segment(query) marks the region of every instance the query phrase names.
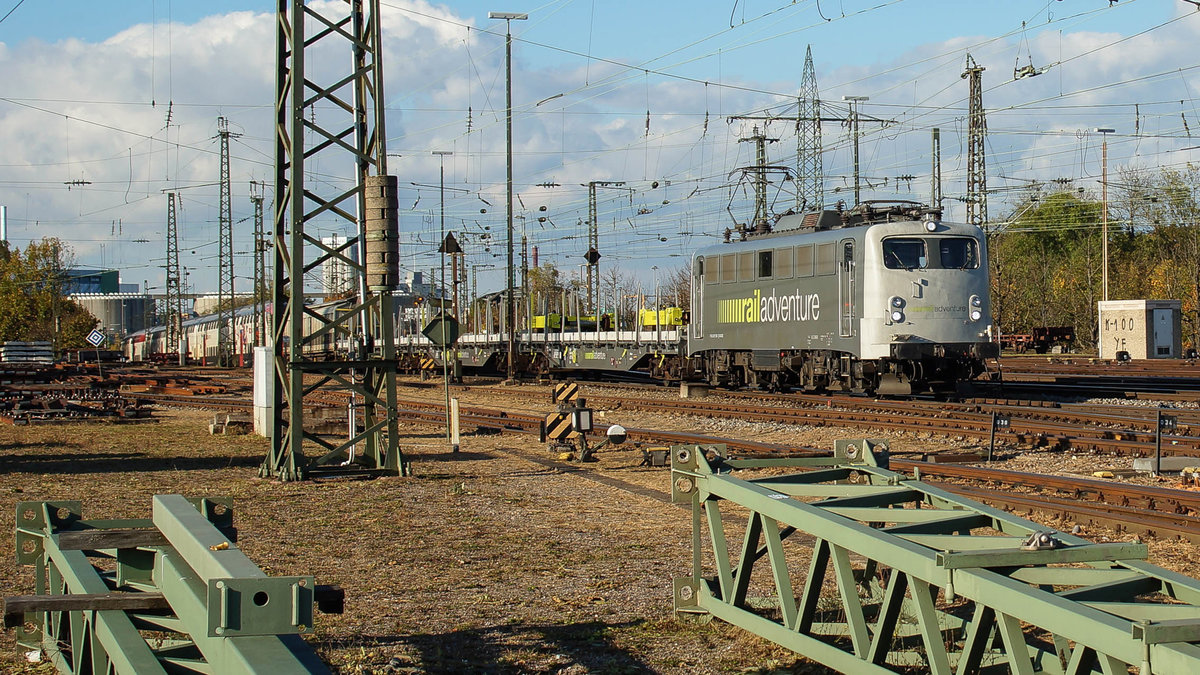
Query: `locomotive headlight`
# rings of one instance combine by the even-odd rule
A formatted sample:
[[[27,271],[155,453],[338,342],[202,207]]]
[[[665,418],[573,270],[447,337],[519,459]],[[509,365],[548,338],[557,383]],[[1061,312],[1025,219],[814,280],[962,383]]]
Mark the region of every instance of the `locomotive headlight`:
[[[899,310],[893,310],[891,313],[891,320],[896,323],[904,322],[904,313]]]
[[[928,220],[924,222],[925,229],[929,232],[934,232],[937,228],[938,223],[933,220]]]
[[[982,317],[982,298],[978,295],[972,295],[969,300],[970,306],[971,307],[969,315],[971,321],[979,321]]]
[[[890,297],[889,303],[892,308],[899,309],[903,308],[905,302],[902,297],[896,296]]]

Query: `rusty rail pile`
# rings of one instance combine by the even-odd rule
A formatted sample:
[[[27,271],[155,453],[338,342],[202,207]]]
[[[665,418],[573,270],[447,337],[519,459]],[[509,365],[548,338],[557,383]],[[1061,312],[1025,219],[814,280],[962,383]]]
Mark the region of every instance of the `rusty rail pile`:
[[[103,420],[114,422],[124,422],[144,420],[150,417],[149,409],[119,393],[109,379],[80,364],[51,365],[27,363],[5,363],[0,366],[0,423],[19,425]]]
[[[15,425],[101,421],[124,423],[149,420],[151,416],[151,409],[142,395],[146,393],[159,393],[185,397],[209,397],[226,392],[225,385],[191,375],[163,376],[152,371],[74,363],[45,364],[35,363],[2,363],[0,367],[0,422]]]

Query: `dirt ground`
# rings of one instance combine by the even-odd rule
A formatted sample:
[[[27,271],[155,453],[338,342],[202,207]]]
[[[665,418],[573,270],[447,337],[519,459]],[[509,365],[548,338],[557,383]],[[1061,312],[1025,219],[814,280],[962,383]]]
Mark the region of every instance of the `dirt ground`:
[[[670,578],[687,573],[690,562],[690,516],[677,507],[543,467],[511,453],[546,453],[534,438],[516,434],[464,438],[463,452],[452,456],[432,429],[406,428],[403,443],[414,464],[414,476],[358,481],[283,484],[255,478],[267,441],[253,436],[208,436],[209,413],[171,409],[157,413],[158,423],[132,426],[88,425],[0,428],[0,531],[13,531],[16,502],[71,498],[82,501],[84,518],[148,517],[155,493],[234,497],[240,548],[269,574],[313,574],[319,583],[342,585],[346,593],[345,615],[318,615],[311,643],[337,672],[624,673],[756,672],[760,669],[818,673],[786,651],[720,622],[696,627],[673,619]],[[668,469],[631,468],[641,455],[630,450],[607,454],[604,462],[625,479],[668,491]],[[6,596],[33,591],[32,568],[18,568],[11,542],[0,557],[0,588]],[[0,639],[0,673],[54,672],[50,664],[27,664],[9,630]]]
[[[23,427],[0,426],[0,531],[12,532],[18,500],[81,499],[86,518],[149,517],[152,495],[233,496],[241,549],[270,575],[313,574],[319,583],[341,585],[347,594],[345,615],[318,615],[311,643],[338,673],[615,673],[826,672],[765,641],[718,621],[698,626],[674,619],[670,580],[691,570],[690,514],[661,500],[669,492],[669,469],[640,467],[641,453],[629,447],[600,453],[599,472],[650,491],[641,495],[535,463],[529,457],[548,457],[545,447],[528,435],[465,436],[461,453],[449,454],[440,429],[406,425],[401,443],[414,465],[413,477],[283,484],[255,477],[268,443],[255,436],[210,436],[206,429],[212,413],[163,409],[154,424]],[[829,448],[836,437],[893,436],[893,448],[916,452],[964,445],[955,441],[840,429],[760,425],[723,419],[656,418],[618,411],[599,411],[597,420],[647,428],[706,430],[721,436],[742,434],[764,441]],[[475,388],[457,393],[464,405],[512,406],[516,410],[550,410],[548,388],[523,385],[516,393]],[[6,596],[33,592],[32,568],[18,568],[9,543],[0,557],[0,588]],[[0,637],[0,672],[52,673],[49,664],[27,664],[9,630]],[[1165,542],[1166,566],[1193,573],[1194,546]],[[403,388],[400,396],[440,398],[440,389]]]

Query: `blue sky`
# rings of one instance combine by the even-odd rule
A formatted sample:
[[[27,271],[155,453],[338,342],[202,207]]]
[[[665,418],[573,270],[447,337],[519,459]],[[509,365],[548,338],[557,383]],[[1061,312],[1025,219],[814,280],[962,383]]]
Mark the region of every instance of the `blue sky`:
[[[1030,35],[1054,21],[1056,30],[1135,32],[1149,28],[1190,6],[1168,0],[1124,0],[1110,7],[1108,0],[836,0],[789,2],[785,0],[667,1],[646,2],[578,0],[562,2],[487,1],[433,2],[482,27],[504,24],[487,18],[488,11],[527,12],[530,20],[514,23],[514,32],[537,42],[638,64],[651,60],[684,43],[710,37],[694,49],[684,49],[685,57],[726,48],[720,59],[728,77],[749,77],[753,73],[767,73],[765,79],[788,76],[792,69],[786,58],[763,58],[761,51],[739,45],[787,32],[801,60],[807,43],[813,45],[818,65],[868,65],[891,60],[894,55],[929,42],[955,37],[989,37],[1020,30],[1023,21]],[[241,0],[206,0],[202,2],[167,0],[26,0],[0,27],[0,40],[12,46],[31,38],[49,43],[72,38],[97,43],[137,23],[192,23],[201,18],[236,11],[275,12],[276,2]],[[535,66],[563,60],[566,56],[537,48],[522,56]],[[678,68],[691,76],[716,79],[714,55],[697,66]],[[0,8],[4,13],[18,1],[6,0]],[[667,58],[654,65],[667,65],[676,59]],[[384,6],[399,4],[384,0]]]
[[[734,25],[762,26],[763,36],[792,30],[800,54],[807,43],[832,64],[861,65],[888,60],[890,56],[928,42],[956,36],[991,36],[1020,29],[1023,21],[1034,32],[1051,20],[1077,15],[1081,17],[1067,25],[1075,30],[1132,32],[1155,25],[1188,6],[1166,0],[1121,1],[1109,9],[1108,0],[903,0],[827,0],[823,3],[756,0],[635,2],[582,0],[540,3],[498,0],[437,3],[480,27],[503,23],[486,19],[489,11],[529,12],[527,22],[514,22],[514,32],[542,42],[587,53],[590,42],[592,54],[640,62],[663,54],[665,46],[674,46],[673,35],[697,38],[718,34]],[[237,11],[274,12],[276,2],[240,0],[206,0],[202,3],[172,0],[25,0],[0,27],[0,40],[10,45],[32,38],[48,42],[71,38],[99,42],[134,24],[173,21],[189,24],[203,17]],[[779,72],[779,60],[730,55],[730,66],[736,73],[749,66]],[[711,48],[743,42],[733,34],[705,43]],[[18,0],[0,3],[0,11],[7,12]]]
[[[1109,156],[1113,167],[1180,167],[1198,159],[1200,76],[1200,13],[1179,0],[964,0],[737,0],[641,3],[574,0],[527,3],[384,1],[389,151],[405,191],[410,268],[423,269],[433,258],[430,231],[437,169],[431,150],[451,150],[447,215],[485,271],[494,252],[488,234],[503,214],[503,22],[487,20],[488,10],[528,12],[530,20],[513,22],[516,181],[525,208],[548,218],[529,234],[545,259],[573,270],[587,198],[577,185],[590,180],[628,180],[630,192],[607,195],[600,205],[605,261],[642,278],[653,264],[676,265],[731,224],[746,205],[732,170],[748,164],[747,124],[726,121],[728,115],[788,111],[799,84],[805,46],[812,45],[822,100],[830,115],[845,115],[842,94],[870,96],[862,112],[888,123],[865,125],[861,146],[869,198],[927,199],[930,128],[942,128],[943,167],[949,217],[962,216],[966,83],[959,78],[968,50],[984,67],[991,216],[1002,219],[1027,184],[1063,178],[1089,191],[1097,188],[1099,141],[1090,128],[1114,127]],[[183,188],[184,240],[200,289],[215,284],[216,191],[203,186],[215,180],[215,117],[224,114],[243,136],[232,145],[235,221],[247,218],[249,182],[270,176],[273,66],[273,2],[64,1],[26,0],[0,26],[0,68],[7,74],[0,98],[0,202],[9,206],[10,236],[17,245],[48,235],[71,240],[81,264],[122,267],[130,280],[161,278],[162,190]],[[848,131],[832,122],[823,128],[827,197],[845,199],[850,173]],[[796,158],[793,130],[772,124],[771,162],[789,164]],[[789,207],[788,185],[777,185],[772,211]],[[1013,79],[1015,65],[1046,70],[1036,78]],[[18,1],[0,0],[0,16]],[[480,286],[497,280],[483,271]],[[237,236],[249,247],[243,224]]]

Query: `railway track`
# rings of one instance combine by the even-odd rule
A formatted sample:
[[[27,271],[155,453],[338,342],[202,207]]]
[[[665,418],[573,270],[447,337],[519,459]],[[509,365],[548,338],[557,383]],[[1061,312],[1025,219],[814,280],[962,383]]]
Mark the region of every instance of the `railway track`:
[[[1200,492],[1153,486],[1138,485],[1080,477],[1038,474],[983,467],[955,466],[893,458],[890,466],[895,470],[909,472],[923,480],[935,480],[946,488],[977,500],[1017,511],[1046,513],[1083,523],[1155,536],[1180,538],[1200,544]]]
[[[746,392],[734,397],[736,402],[709,399],[695,400],[638,399],[627,396],[590,396],[591,403],[599,407],[673,415],[720,417],[793,425],[845,426],[894,431],[918,431],[953,438],[969,438],[983,444],[991,439],[993,413],[1009,416],[1010,426],[995,433],[999,443],[1066,450],[1099,452],[1148,457],[1155,450],[1155,409],[1126,406],[1102,409],[1068,404],[1031,405],[1010,400],[980,399],[965,403],[877,400],[858,397],[755,394]],[[1173,433],[1162,436],[1163,455],[1200,456],[1200,438],[1192,435],[1193,429],[1200,429],[1200,410],[1171,409],[1179,424]],[[146,393],[137,395],[141,400],[226,410],[249,409],[243,399]],[[305,399],[316,408],[345,406],[346,398],[334,392],[323,392]],[[420,406],[420,401],[412,400],[409,405]]]
[[[981,467],[959,466],[892,458],[892,468],[939,484],[948,490],[1010,510],[1048,515],[1078,523],[1109,527],[1117,531],[1183,539],[1200,544],[1200,493],[1168,488],[1136,485],[1071,476],[1053,476]],[[820,449],[780,445],[737,438],[723,438],[690,433],[626,427],[630,440],[656,444],[724,443],[733,455],[748,457],[771,457],[828,454]],[[461,406],[460,417],[462,427],[536,434],[544,416],[538,413],[506,411],[476,406]],[[584,474],[584,478],[660,500],[665,494],[645,494],[653,490],[580,466],[520,452],[516,455],[547,467]],[[197,397],[145,394],[146,399],[165,404],[220,409],[249,409],[249,403],[221,397]],[[402,399],[402,418],[436,424],[444,420],[444,409],[440,403],[417,399]],[[687,401],[680,401],[681,406],[646,406],[661,412],[669,410],[678,415],[689,410],[711,415],[715,410]],[[327,407],[346,402],[326,392],[326,399],[315,403]],[[770,411],[764,407],[740,417],[767,419]],[[738,411],[720,407],[721,414],[732,415]],[[588,399],[596,403],[601,396]]]
[[[950,491],[1013,511],[1051,515],[1083,524],[1108,527],[1117,531],[1180,539],[1200,544],[1200,493],[1176,489],[1125,484],[1085,478],[1056,476],[978,467],[956,466],[893,458],[891,465],[893,469],[910,473],[923,480],[932,480]],[[722,443],[739,455],[772,457],[827,454],[821,450],[702,435],[626,427],[631,439],[659,443],[699,444]],[[536,432],[540,419],[537,414],[517,414],[485,409],[463,409],[462,423],[489,426],[530,433]],[[423,403],[406,411],[434,423],[440,421],[445,412],[436,403]],[[525,458],[548,467],[575,472],[585,471],[580,466],[532,456],[528,453],[516,453]],[[619,479],[600,481],[621,488]],[[993,487],[964,486],[965,482],[982,483]],[[643,494],[647,489],[635,485],[637,494]]]
[[[775,404],[689,400],[673,401],[654,399],[638,400],[627,397],[591,396],[588,400],[597,407],[658,413],[735,418],[754,421],[813,426],[848,426],[891,431],[924,432],[955,438],[969,438],[986,443],[992,434],[992,413],[1009,414],[1011,425],[996,432],[998,442],[1068,450],[1106,452],[1125,455],[1144,456],[1153,454],[1155,446],[1154,422],[1147,412],[1130,415],[995,404],[959,404],[917,401],[892,401],[823,397],[776,399],[792,403],[788,408]],[[1200,439],[1191,435],[1192,426],[1200,426],[1200,416],[1190,411],[1180,417],[1176,433],[1162,437],[1164,455],[1200,456]]]

